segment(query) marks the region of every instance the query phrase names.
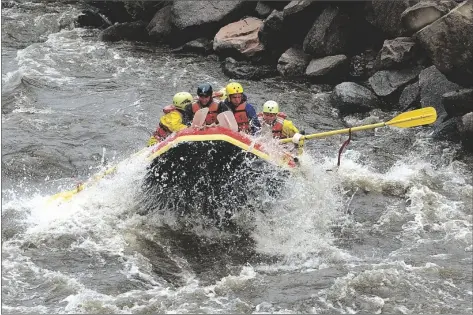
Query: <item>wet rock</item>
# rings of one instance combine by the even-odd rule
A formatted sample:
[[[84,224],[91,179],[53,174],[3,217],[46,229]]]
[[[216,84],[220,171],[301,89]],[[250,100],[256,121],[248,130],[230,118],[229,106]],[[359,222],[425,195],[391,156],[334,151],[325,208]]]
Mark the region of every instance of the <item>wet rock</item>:
[[[113,42],[122,40],[139,41],[147,41],[150,39],[146,30],[146,23],[141,21],[125,23],[118,23],[113,25],[102,31],[99,35],[99,39],[103,41],[108,41]]]
[[[269,16],[273,10],[272,8],[265,3],[259,0],[256,6],[255,11],[258,17],[263,19]]]
[[[79,26],[84,27],[90,27],[102,29],[112,25],[111,22],[102,15],[101,15],[97,9],[86,9],[82,11],[82,15],[81,15],[77,18],[77,22]]]
[[[213,38],[219,29],[225,25],[238,20],[247,14],[251,14],[256,6],[256,2],[250,1],[242,1],[174,1],[172,5],[171,16],[173,27],[173,34],[171,44],[174,46],[179,46],[186,42],[202,37]]]
[[[438,117],[437,122],[440,123],[444,120],[447,114],[442,104],[442,95],[448,92],[455,91],[461,88],[456,84],[449,81],[434,65],[421,71],[419,75],[420,101],[423,107],[428,107],[432,106],[436,109]]]
[[[340,82],[347,76],[348,72],[348,68],[349,64],[348,59],[345,55],[335,55],[311,60],[305,72],[308,77],[320,81],[331,82],[336,81]]]
[[[398,69],[408,64],[412,61],[415,54],[416,48],[415,50],[416,43],[409,37],[400,37],[390,40],[385,40],[381,49],[378,54],[375,64],[375,69],[390,69],[394,68]]]
[[[413,34],[441,17],[446,14],[451,10],[457,5],[455,1],[451,0],[428,0],[426,1],[422,1],[406,9],[401,15],[401,21],[403,25],[406,29],[409,34]]]
[[[418,82],[414,82],[414,83],[407,85],[403,90],[400,96],[399,101],[399,105],[401,109],[401,111],[405,111],[410,108],[414,108],[417,107],[420,101],[420,89],[419,84]]]
[[[352,82],[343,82],[343,83],[336,85],[331,95],[331,101],[332,105],[339,109],[339,111],[342,116],[349,115],[355,113],[360,113],[367,112],[373,109],[378,107],[379,103],[378,99],[374,93],[368,89],[362,86]]]
[[[442,95],[442,103],[448,115],[451,117],[461,116],[467,114],[465,113],[473,112],[473,89],[462,89],[456,91],[448,92]]]
[[[356,79],[361,79],[366,78],[374,74],[374,68],[376,57],[376,52],[372,50],[367,50],[359,54],[353,56],[350,61],[349,71],[349,75]]]
[[[434,138],[440,140],[448,140],[456,142],[459,142],[461,138],[459,133],[458,126],[460,123],[461,119],[458,117],[454,117],[449,119],[448,119],[436,125],[433,135]]]
[[[312,26],[316,18],[322,11],[326,4],[318,1],[304,0],[290,1],[283,9],[284,27],[284,33],[281,34],[281,39],[287,43],[288,47],[295,44],[299,45],[302,44],[307,33]]]
[[[415,34],[414,38],[426,51],[435,66],[450,80],[466,87],[473,86],[473,1],[465,1],[447,14],[421,30]]]
[[[263,45],[268,50],[277,49],[280,43],[280,38],[283,31],[283,15],[281,11],[273,10],[269,16],[263,21],[263,24],[258,33],[258,37]]]
[[[165,41],[170,34],[172,29],[171,16],[171,6],[166,6],[159,10],[154,16],[146,28],[150,37],[151,37],[154,42],[158,42]]]
[[[418,0],[406,0],[394,1],[374,0],[366,2],[365,12],[366,20],[383,31],[386,34],[391,37],[396,37],[404,35],[406,31],[401,22],[401,16],[403,12],[411,6],[420,1]]]
[[[191,52],[200,54],[207,55],[213,52],[212,43],[212,41],[206,38],[200,38],[189,42],[178,48],[173,50],[175,52]]]
[[[99,12],[104,15],[113,23],[121,23],[139,21],[143,21],[147,24],[151,20],[156,12],[168,3],[167,1],[91,1],[87,0],[84,2],[99,9]]]
[[[405,69],[401,70],[383,70],[376,72],[373,76],[369,78],[369,82],[374,92],[379,96],[387,96],[395,92],[410,82],[416,79],[420,71],[419,69]]]
[[[263,24],[263,21],[257,18],[249,17],[242,20],[229,24],[220,29],[215,36],[213,44],[213,48],[215,51],[225,55],[233,55],[240,54],[247,57],[251,57],[263,51],[264,47],[258,37],[258,33]]]
[[[459,122],[458,127],[460,134],[462,144],[464,148],[471,152],[473,152],[473,112],[471,112],[464,115]]]
[[[230,78],[237,79],[245,79],[256,80],[269,77],[276,76],[277,72],[275,68],[271,66],[267,65],[255,65],[248,61],[237,61],[231,57],[227,57],[223,65],[223,70],[224,74]]]
[[[305,53],[315,56],[323,56],[341,54],[348,52],[349,48],[348,43],[352,34],[352,29],[349,15],[343,12],[338,7],[327,7],[315,21],[312,27],[307,34],[303,43],[303,49]]]
[[[306,69],[311,59],[312,58],[301,50],[296,48],[291,48],[284,52],[278,60],[277,69],[281,75],[288,77],[294,77],[301,76],[305,73],[305,69]]]

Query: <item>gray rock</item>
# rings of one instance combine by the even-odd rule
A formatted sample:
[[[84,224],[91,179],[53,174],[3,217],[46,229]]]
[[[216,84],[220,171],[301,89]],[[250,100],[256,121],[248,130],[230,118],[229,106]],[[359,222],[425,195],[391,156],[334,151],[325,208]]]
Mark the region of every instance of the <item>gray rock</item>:
[[[447,114],[442,104],[442,95],[448,92],[459,90],[460,86],[456,84],[449,81],[434,65],[421,71],[419,75],[420,99],[422,107],[429,107],[431,106],[435,108],[437,112],[438,118],[437,120],[439,123],[443,121]]]
[[[290,48],[282,54],[278,61],[277,69],[281,75],[288,77],[294,77],[301,76],[305,73],[305,69],[306,69],[311,59],[309,55],[305,54],[302,50],[294,48]]]
[[[244,79],[257,80],[263,78],[272,77],[277,75],[277,71],[273,67],[266,65],[260,65],[256,66],[247,61],[237,61],[231,57],[227,57],[223,66],[223,70],[224,74],[230,78],[235,79]]]
[[[376,72],[373,76],[369,78],[369,82],[374,92],[379,96],[387,96],[393,93],[407,84],[412,81],[416,79],[420,71],[414,68],[415,69],[393,70],[384,70]]]
[[[141,21],[137,21],[137,22],[117,23],[109,27],[102,31],[99,35],[99,39],[103,41],[108,41],[112,42],[124,40],[137,41],[147,41],[150,39],[146,30],[146,24]]]
[[[383,69],[398,68],[402,67],[406,65],[413,59],[416,49],[415,50],[416,43],[409,37],[400,37],[390,40],[385,40],[381,49],[378,54],[375,65],[375,69]]]
[[[307,34],[303,43],[303,49],[305,53],[315,56],[322,56],[343,54],[348,52],[348,43],[352,33],[352,28],[350,24],[350,18],[346,13],[342,12],[336,7],[327,7],[315,21],[312,27]]]
[[[172,7],[168,5],[159,10],[155,15],[147,27],[148,32],[153,41],[158,42],[165,41],[170,34],[172,29],[171,18],[171,9]]]
[[[271,7],[264,3],[260,1],[259,0],[256,6],[255,11],[256,12],[258,17],[261,18],[265,18],[269,16],[273,10]]]
[[[426,1],[422,1],[406,9],[401,15],[401,21],[403,25],[411,35],[424,27],[430,24],[444,15],[454,8],[458,4],[452,0],[428,0]]]
[[[336,85],[331,95],[331,101],[332,105],[339,109],[339,111],[342,116],[351,114],[356,113],[360,113],[367,112],[378,107],[379,101],[375,94],[368,89],[364,87],[353,82],[343,82],[343,83]]]
[[[329,56],[317,59],[311,60],[305,72],[308,77],[314,78],[325,79],[323,78],[330,79],[341,78],[347,75],[348,69],[349,64],[348,59],[345,55],[337,55],[333,56]]]
[[[440,140],[448,140],[458,142],[460,141],[460,135],[458,127],[460,123],[461,119],[458,117],[453,117],[442,122],[436,123],[433,135],[434,138]]]
[[[283,15],[281,11],[273,10],[269,16],[263,21],[263,27],[259,30],[258,35],[260,40],[266,49],[275,49],[280,43],[281,32],[283,31]]]
[[[462,89],[456,91],[448,92],[442,95],[442,103],[448,115],[452,117],[460,116],[464,115],[469,112],[473,112],[473,89]]]
[[[189,42],[178,48],[173,50],[175,52],[193,52],[201,54],[209,54],[213,51],[212,46],[212,41],[206,38],[200,38]]]
[[[420,1],[418,0],[402,0],[396,1],[374,0],[372,1],[367,1],[365,12],[366,20],[373,25],[380,29],[388,35],[394,37],[402,36],[407,33],[401,22],[401,16],[404,11],[411,6]]]
[[[465,1],[447,14],[421,30],[415,34],[414,39],[420,43],[427,53],[435,66],[452,81],[460,84],[466,87],[473,86],[473,1]]]
[[[238,20],[247,14],[253,12],[257,2],[239,0],[241,1],[174,1],[172,5],[171,16],[172,23],[175,34],[172,39],[172,45],[180,45],[194,39],[204,37],[210,38],[214,36],[221,27],[227,24]]]
[[[469,112],[471,113],[468,113],[463,116],[458,124],[458,128],[460,135],[461,141],[464,148],[471,152],[473,152],[473,112]]]
[[[420,100],[420,88],[418,82],[414,82],[414,83],[407,85],[403,90],[401,94],[399,100],[399,104],[402,112],[410,108],[416,107],[418,104]]]

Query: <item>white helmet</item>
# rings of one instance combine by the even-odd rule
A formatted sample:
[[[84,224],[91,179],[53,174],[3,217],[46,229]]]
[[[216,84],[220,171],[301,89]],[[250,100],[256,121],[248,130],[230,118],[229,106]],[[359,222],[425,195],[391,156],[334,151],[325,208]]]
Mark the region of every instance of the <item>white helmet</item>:
[[[263,113],[271,113],[275,114],[279,113],[279,107],[278,103],[272,100],[268,100],[270,101],[266,101],[263,105]]]

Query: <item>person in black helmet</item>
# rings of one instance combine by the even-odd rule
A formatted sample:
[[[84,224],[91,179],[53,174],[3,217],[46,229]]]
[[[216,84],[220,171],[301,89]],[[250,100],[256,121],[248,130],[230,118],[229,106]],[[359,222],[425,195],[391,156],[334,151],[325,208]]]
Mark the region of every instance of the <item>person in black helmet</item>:
[[[186,115],[191,122],[195,114],[199,109],[207,107],[209,108],[209,110],[205,121],[206,125],[210,125],[214,123],[218,123],[216,118],[219,113],[229,110],[227,106],[220,102],[216,102],[213,98],[213,90],[211,84],[205,83],[198,86],[197,90],[197,94],[198,98],[195,102],[186,106]]]

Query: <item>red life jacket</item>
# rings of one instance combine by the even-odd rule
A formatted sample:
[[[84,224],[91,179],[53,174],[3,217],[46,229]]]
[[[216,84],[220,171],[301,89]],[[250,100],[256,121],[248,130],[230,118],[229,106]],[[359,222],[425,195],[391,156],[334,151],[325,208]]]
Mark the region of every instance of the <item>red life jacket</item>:
[[[248,132],[250,128],[249,121],[246,111],[246,102],[243,102],[243,103],[237,106],[233,112],[234,114],[235,119],[237,122],[239,130],[240,131]]]
[[[287,138],[287,136],[282,133],[284,121],[287,117],[287,115],[283,112],[279,112],[276,116],[276,118],[272,125],[272,133],[274,138],[281,139]],[[263,119],[263,113],[258,113],[258,117],[262,123],[265,123]]]
[[[156,130],[153,135],[154,137],[160,141],[161,141],[168,137],[172,132],[165,126],[160,122],[157,129]],[[164,115],[165,114],[167,114],[173,111],[175,111],[178,109],[173,105],[169,105],[163,108]]]
[[[216,103],[215,101],[211,101],[213,102],[208,106],[209,110],[205,120],[206,125],[210,125],[217,122],[217,116],[219,107],[219,103]],[[197,101],[192,104],[192,110],[194,114],[200,109],[202,108],[201,104]]]

